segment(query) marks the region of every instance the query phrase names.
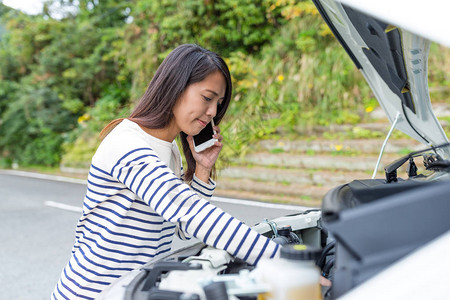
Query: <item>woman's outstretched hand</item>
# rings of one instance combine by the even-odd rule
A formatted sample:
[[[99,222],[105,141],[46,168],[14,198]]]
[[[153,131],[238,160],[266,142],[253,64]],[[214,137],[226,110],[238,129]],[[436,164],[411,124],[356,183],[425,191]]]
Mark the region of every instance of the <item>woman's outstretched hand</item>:
[[[222,142],[223,138],[220,132],[220,128],[217,126],[212,127],[216,133],[212,136],[219,141],[214,142],[214,145],[200,152],[196,152],[194,148],[193,137],[188,135],[187,140],[189,145],[193,156],[196,162],[196,168],[195,173],[196,177],[208,184],[211,171],[216,161],[223,146]]]

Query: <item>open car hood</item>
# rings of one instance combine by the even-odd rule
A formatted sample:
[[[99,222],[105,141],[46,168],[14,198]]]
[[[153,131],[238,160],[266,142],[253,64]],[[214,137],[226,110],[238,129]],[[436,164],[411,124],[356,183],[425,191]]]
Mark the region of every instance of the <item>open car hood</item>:
[[[357,67],[361,71],[391,123],[396,122],[396,128],[422,143],[431,146],[442,144],[448,142],[447,136],[433,112],[428,91],[428,58],[430,41],[418,35],[394,26],[359,11],[334,0],[312,0],[336,37]]]

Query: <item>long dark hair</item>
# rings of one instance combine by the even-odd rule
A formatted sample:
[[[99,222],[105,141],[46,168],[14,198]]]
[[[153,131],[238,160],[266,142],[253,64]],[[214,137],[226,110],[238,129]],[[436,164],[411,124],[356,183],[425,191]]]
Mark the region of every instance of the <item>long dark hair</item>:
[[[220,123],[228,107],[231,98],[232,88],[231,77],[228,67],[225,62],[218,54],[193,44],[185,44],[177,47],[166,57],[157,70],[146,91],[128,118],[141,126],[152,129],[159,129],[164,128],[169,125],[173,117],[173,108],[176,102],[180,97],[189,85],[203,80],[209,75],[217,71],[222,73],[226,82],[226,90],[222,104],[218,109],[214,121],[217,126]],[[183,132],[180,133],[183,150],[187,164],[184,180],[191,181],[194,173],[196,164],[186,139],[187,135]],[[100,134],[100,138],[104,138],[122,119],[116,119],[107,125]]]

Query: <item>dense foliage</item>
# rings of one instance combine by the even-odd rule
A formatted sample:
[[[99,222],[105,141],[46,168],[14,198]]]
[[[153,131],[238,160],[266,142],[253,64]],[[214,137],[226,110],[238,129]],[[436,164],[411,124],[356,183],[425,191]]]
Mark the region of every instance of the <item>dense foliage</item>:
[[[65,165],[78,167],[87,165],[98,142],[98,133],[110,120],[126,115],[142,94],[160,62],[176,46],[183,43],[195,43],[222,54],[230,66],[234,85],[233,101],[222,128],[226,143],[223,159],[242,153],[253,142],[279,133],[304,134],[311,126],[360,121],[375,102],[366,83],[328,30],[311,1],[275,0],[165,0],[161,1],[143,0],[122,1],[116,0],[47,0],[43,15],[29,16],[0,5],[0,163],[6,167],[14,162],[23,165],[58,165],[62,160]],[[448,83],[448,71],[436,67],[437,82]],[[437,67],[443,63],[436,61]]]

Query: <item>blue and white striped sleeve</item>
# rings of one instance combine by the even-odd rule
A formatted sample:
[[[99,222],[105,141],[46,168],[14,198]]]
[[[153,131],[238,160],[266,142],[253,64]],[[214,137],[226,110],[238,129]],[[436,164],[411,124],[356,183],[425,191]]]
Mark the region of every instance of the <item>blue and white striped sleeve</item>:
[[[196,192],[198,195],[206,200],[210,201],[214,192],[216,185],[216,183],[211,179],[210,178],[208,183],[204,183],[203,181],[198,178],[197,178],[194,173],[193,178],[193,179],[190,184],[192,190]],[[186,235],[180,227],[178,223],[177,222],[175,230],[175,234],[182,240],[188,240],[192,237],[187,235]]]
[[[116,178],[149,205],[152,209],[166,220],[173,223],[178,223],[179,227],[189,236],[193,236],[212,246],[225,250],[231,254],[244,260],[250,264],[255,264],[263,257],[273,257],[278,255],[279,247],[276,243],[252,230],[246,225],[210,203],[194,191],[171,171],[150,148],[137,148],[123,155],[111,169],[111,176]],[[203,188],[208,186],[197,187],[200,191],[204,192]],[[197,181],[193,186],[203,183]]]
[[[193,190],[200,196],[209,201],[213,195],[216,185],[216,183],[211,179],[210,178],[208,183],[204,182],[197,177],[196,177],[194,173],[192,181],[190,185]]]

